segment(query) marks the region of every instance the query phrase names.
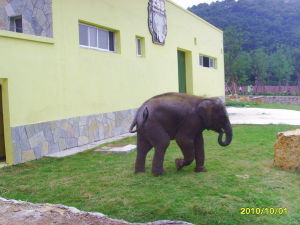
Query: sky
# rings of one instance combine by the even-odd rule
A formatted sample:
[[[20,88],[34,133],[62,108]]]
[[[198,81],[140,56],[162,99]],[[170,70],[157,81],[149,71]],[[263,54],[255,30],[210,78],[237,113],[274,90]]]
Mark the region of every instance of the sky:
[[[197,5],[201,3],[210,3],[214,1],[217,1],[215,0],[171,0],[174,2],[184,8],[186,8],[190,7],[194,5]]]

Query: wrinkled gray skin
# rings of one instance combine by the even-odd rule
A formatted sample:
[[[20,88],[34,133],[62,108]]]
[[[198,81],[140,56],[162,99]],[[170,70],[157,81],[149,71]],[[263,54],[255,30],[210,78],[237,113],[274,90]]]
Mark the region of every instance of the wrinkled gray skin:
[[[137,156],[135,166],[135,172],[145,172],[145,160],[148,152],[154,147],[155,151],[152,166],[152,173],[155,175],[160,175],[164,173],[163,164],[165,152],[171,140],[175,139],[181,150],[184,158],[175,160],[177,171],[192,163],[195,158],[196,163],[195,172],[203,172],[207,171],[204,165],[205,156],[204,151],[203,137],[202,133],[205,129],[214,131],[219,133],[218,143],[222,146],[228,146],[232,139],[232,128],[223,102],[217,98],[204,98],[187,94],[173,93],[167,93],[156,96],[146,101],[138,110],[129,130],[131,132],[137,132]],[[222,139],[224,132],[226,137],[224,142]],[[135,131],[132,130],[136,127]]]

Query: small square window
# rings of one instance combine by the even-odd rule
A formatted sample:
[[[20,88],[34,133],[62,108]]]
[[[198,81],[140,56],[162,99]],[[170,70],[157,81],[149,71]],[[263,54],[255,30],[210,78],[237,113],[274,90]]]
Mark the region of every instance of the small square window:
[[[137,52],[137,56],[142,56],[142,51],[141,38],[136,38],[136,44]]]
[[[145,55],[145,42],[143,37],[137,36],[136,37],[136,55],[140,57],[144,57]]]
[[[13,16],[15,17],[10,17],[10,31],[18,32],[19,33],[23,33],[22,20],[22,16]]]

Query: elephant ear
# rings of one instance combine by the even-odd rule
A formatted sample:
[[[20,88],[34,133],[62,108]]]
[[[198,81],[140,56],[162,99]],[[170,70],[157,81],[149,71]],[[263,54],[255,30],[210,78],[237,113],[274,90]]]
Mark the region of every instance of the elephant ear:
[[[197,112],[199,116],[203,122],[203,123],[206,129],[210,127],[212,123],[211,118],[212,108],[212,104],[211,100],[207,99],[204,99],[197,107]]]

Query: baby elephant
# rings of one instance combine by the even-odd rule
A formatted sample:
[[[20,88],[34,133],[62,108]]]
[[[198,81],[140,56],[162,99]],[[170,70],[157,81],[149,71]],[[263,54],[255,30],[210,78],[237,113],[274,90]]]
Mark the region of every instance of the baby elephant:
[[[196,163],[195,172],[203,172],[207,171],[204,165],[204,150],[203,137],[202,133],[205,129],[212,130],[219,133],[218,142],[221,146],[225,146],[229,145],[232,139],[232,129],[225,106],[221,100],[217,98],[204,98],[187,94],[175,93],[167,93],[153,97],[148,100],[138,109],[129,131],[132,133],[137,132],[137,156],[135,166],[135,172],[145,172],[145,164],[146,156],[152,147],[156,148],[152,164],[152,172],[155,176],[164,174],[163,164],[165,152],[171,140],[175,139],[181,150],[184,158],[175,160],[177,171],[192,163],[195,158]],[[222,140],[224,132],[226,135],[225,141]],[[136,126],[136,130],[132,129]]]

